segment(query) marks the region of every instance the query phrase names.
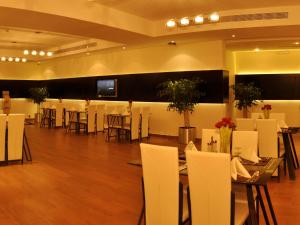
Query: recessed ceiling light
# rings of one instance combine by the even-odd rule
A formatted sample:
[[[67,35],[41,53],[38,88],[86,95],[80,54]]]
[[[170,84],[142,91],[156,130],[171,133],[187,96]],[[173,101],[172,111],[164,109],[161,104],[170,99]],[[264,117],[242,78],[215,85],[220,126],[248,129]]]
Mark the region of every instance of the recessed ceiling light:
[[[209,20],[212,22],[216,22],[219,21],[220,17],[218,13],[215,12],[213,13],[209,16]]]
[[[20,62],[20,58],[16,57],[15,60],[15,62]]]
[[[168,20],[166,24],[167,27],[172,28],[176,26],[176,23],[174,19],[170,19],[172,20]]]
[[[194,23],[197,24],[202,24],[204,21],[204,17],[201,15],[199,15],[194,18]]]
[[[176,46],[176,42],[173,40],[169,42],[168,41],[168,45]]]
[[[23,54],[25,55],[29,55],[29,50],[24,50]]]
[[[255,48],[254,50],[255,52],[259,52],[260,50],[260,48]]]
[[[27,62],[27,59],[26,58],[22,58],[22,62]]]
[[[234,34],[232,34],[232,38],[235,38],[237,36]]]
[[[51,57],[52,55],[53,57],[53,52],[47,52],[47,56]]]
[[[45,54],[45,52],[44,51],[40,51],[39,54],[40,56],[44,56]]]
[[[13,60],[12,56],[11,58],[10,56],[8,59],[9,62],[12,62]]]
[[[189,25],[190,21],[189,21],[188,17],[185,17],[180,19],[180,24],[181,26],[185,26]]]
[[[1,57],[1,61],[6,61],[6,57]]]
[[[126,46],[124,46],[123,45],[122,50],[126,50]]]
[[[32,50],[31,53],[33,55],[37,55],[37,51],[36,50]]]
[[[91,53],[90,52],[86,52],[86,55],[90,55]]]
[[[293,44],[298,45],[299,45],[299,42],[296,42]]]

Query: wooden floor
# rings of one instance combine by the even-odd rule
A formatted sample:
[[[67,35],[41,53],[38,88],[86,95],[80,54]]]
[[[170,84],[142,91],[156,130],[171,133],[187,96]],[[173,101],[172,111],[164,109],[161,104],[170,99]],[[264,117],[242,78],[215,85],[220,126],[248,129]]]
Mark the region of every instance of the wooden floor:
[[[141,206],[141,168],[127,164],[128,161],[136,159],[140,157],[138,144],[121,144],[105,142],[104,134],[92,135],[87,136],[83,135],[68,134],[62,129],[37,128],[33,126],[27,126],[26,131],[33,158],[33,163],[26,163],[22,165],[12,165],[0,168],[0,225],[134,225],[137,221]],[[297,171],[298,181],[289,181],[287,177],[280,182],[272,181],[269,186],[272,199],[279,224],[286,225],[300,224],[300,170]],[[148,142],[157,144],[176,145],[176,140],[170,138],[152,137]],[[299,147],[300,135],[297,139],[297,147]]]

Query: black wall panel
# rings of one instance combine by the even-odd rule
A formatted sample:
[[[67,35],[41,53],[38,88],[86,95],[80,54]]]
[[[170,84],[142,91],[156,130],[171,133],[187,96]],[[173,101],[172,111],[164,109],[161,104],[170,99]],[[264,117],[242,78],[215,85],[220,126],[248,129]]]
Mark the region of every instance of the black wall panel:
[[[257,75],[236,75],[236,83],[248,83],[253,82],[257,86],[261,88],[262,92],[262,99],[265,100],[300,100],[300,74],[261,74]]]
[[[228,72],[221,70],[213,70],[211,71],[195,71],[173,72],[137,74],[105,76],[77,78],[59,79],[40,81],[32,81],[4,80],[0,80],[0,90],[9,90],[11,97],[29,97],[28,90],[30,87],[41,86],[46,86],[49,90],[50,98],[81,99],[87,99],[119,100],[148,101],[154,102],[157,101],[165,101],[157,95],[159,89],[158,87],[160,83],[169,80],[175,80],[183,78],[194,79],[196,78],[202,81],[198,88],[205,93],[201,100],[202,102],[217,103],[225,102],[228,98]],[[118,79],[118,97],[109,97],[97,98],[96,89],[96,81],[99,79],[108,79]]]

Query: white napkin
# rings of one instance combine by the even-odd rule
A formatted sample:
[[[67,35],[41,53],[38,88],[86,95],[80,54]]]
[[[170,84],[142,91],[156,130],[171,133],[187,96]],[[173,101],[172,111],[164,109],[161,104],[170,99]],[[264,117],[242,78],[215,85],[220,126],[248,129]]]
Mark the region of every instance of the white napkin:
[[[242,150],[239,156],[242,158],[255,163],[258,163],[260,159],[257,155],[256,152],[256,150],[250,148],[246,148],[248,149],[244,149],[243,152]]]
[[[185,151],[198,151],[198,150],[194,144],[193,141],[190,141],[185,148]]]
[[[250,174],[249,173],[241,163],[239,160],[240,159],[236,157],[231,160],[231,175],[234,180],[237,180],[237,175],[239,175],[247,178],[251,178]]]

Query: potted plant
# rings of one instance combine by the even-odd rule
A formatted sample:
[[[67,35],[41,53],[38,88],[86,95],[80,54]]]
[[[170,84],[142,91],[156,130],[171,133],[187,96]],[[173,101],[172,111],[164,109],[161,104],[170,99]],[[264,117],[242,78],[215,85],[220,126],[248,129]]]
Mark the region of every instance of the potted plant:
[[[199,102],[201,94],[198,88],[199,80],[182,79],[178,80],[172,81],[167,81],[161,84],[161,89],[159,93],[160,97],[166,97],[169,102],[170,100],[167,110],[171,110],[176,111],[180,114],[183,114],[184,118],[184,126],[179,128],[179,140],[180,144],[188,144],[189,141],[194,140],[195,136],[195,131],[196,133],[195,127],[191,127],[190,120],[190,115],[193,111],[195,106]]]
[[[40,104],[45,101],[48,96],[48,91],[47,87],[33,87],[35,88],[30,88],[29,91],[30,99],[32,99],[34,103],[36,103],[38,105],[36,117],[36,121],[40,122]]]
[[[231,86],[234,91],[235,99],[236,100],[235,107],[239,109],[239,110],[243,110],[243,117],[246,118],[248,117],[248,108],[254,105],[257,105],[258,103],[258,99],[261,99],[261,89],[255,86],[254,83],[250,83],[246,84],[242,83],[238,83],[236,84]]]

